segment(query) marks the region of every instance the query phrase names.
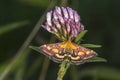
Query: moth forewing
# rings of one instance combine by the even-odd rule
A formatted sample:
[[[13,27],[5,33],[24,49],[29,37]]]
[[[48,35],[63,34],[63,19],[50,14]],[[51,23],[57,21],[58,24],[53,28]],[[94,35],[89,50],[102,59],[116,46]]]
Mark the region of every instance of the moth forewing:
[[[64,55],[61,55],[63,51],[64,48],[62,48],[58,45],[63,44],[63,41],[62,43],[58,43],[50,44],[46,44],[39,47],[39,48],[42,52],[43,54],[48,56],[50,58],[55,62],[59,62],[59,63],[63,61],[64,57]]]
[[[43,53],[44,54],[48,56],[50,58],[55,62],[61,63],[63,61],[69,62],[73,64],[78,65],[84,63],[85,60],[91,58],[92,58],[92,57],[97,55],[95,51],[92,50],[78,45],[74,43],[69,43],[69,46],[67,42],[63,42],[61,43],[48,44],[40,46],[40,49]]]

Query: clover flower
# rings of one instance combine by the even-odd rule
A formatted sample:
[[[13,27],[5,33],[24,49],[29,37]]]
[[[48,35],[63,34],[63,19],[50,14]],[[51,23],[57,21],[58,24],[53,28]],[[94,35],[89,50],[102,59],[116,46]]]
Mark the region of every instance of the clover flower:
[[[59,39],[65,41],[69,39],[69,37],[72,41],[73,40],[77,37],[78,34],[84,30],[84,26],[82,25],[80,21],[80,17],[77,12],[77,11],[74,10],[68,7],[64,8],[66,7],[54,7],[56,8],[52,11],[51,9],[51,11],[47,13],[46,17],[46,21],[44,25],[42,25],[42,27],[51,33],[55,34]]]

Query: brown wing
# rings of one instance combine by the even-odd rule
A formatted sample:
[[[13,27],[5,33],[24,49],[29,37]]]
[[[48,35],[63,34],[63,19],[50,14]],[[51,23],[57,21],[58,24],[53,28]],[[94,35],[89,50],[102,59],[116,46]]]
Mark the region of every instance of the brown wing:
[[[73,49],[73,54],[69,57],[71,57],[71,63],[76,64],[74,65],[78,65],[82,63],[86,60],[93,57],[94,56],[98,55],[97,54],[96,52],[92,50],[78,45],[73,43],[73,46],[76,46],[76,49]]]
[[[63,42],[61,43],[47,44],[40,46],[40,51],[41,49],[42,53],[46,55],[54,61],[57,62],[62,62],[64,58],[63,52],[64,50],[64,48],[62,48],[58,45],[64,45],[66,43]]]
[[[64,42],[61,43],[49,44],[48,44],[40,46],[40,49],[43,53],[44,54],[46,55],[54,61],[60,63],[63,61],[71,62],[73,64],[78,65],[82,63],[87,59],[92,58],[92,57],[97,55],[95,51],[94,53],[94,51],[84,47],[78,45],[73,43],[69,46],[69,49],[68,46],[66,48],[66,43]]]

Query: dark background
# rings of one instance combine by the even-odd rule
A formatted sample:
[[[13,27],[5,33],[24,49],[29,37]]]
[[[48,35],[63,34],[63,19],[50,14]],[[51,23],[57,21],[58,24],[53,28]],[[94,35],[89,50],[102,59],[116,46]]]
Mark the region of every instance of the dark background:
[[[98,44],[102,45],[102,47],[94,50],[98,53],[100,57],[107,59],[106,63],[99,62],[101,63],[86,63],[82,65],[78,66],[71,66],[66,74],[64,80],[120,80],[120,0],[72,0],[70,1],[68,0],[68,6],[78,11],[78,12],[81,17],[82,22],[87,30],[89,32],[85,35],[84,40],[87,43]],[[44,65],[45,56],[34,51],[28,48],[23,52],[22,53],[21,51],[22,55],[16,55],[20,57],[14,59],[15,56],[22,45],[28,36],[43,13],[50,3],[51,0],[0,0],[0,76],[4,75],[4,79],[5,80],[40,80],[40,74],[42,70],[42,65]],[[47,43],[49,42],[49,38],[51,34],[46,31],[42,29],[40,29],[38,33],[29,45],[34,45],[39,46],[42,44]],[[57,74],[59,68],[59,64],[55,63],[51,60],[50,62],[45,79],[48,80],[56,80]],[[60,6],[60,1],[58,0],[57,4],[56,5]],[[5,72],[6,70],[8,74],[4,74]],[[15,63],[13,64],[10,62],[14,62],[15,60]]]

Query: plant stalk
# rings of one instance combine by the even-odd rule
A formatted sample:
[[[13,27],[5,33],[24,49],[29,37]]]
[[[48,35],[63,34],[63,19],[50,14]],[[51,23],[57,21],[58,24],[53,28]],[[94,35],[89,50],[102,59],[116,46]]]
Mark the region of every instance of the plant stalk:
[[[63,78],[66,73],[68,68],[69,68],[70,64],[69,62],[62,62],[60,66],[60,68],[58,74],[57,80],[63,80]]]

